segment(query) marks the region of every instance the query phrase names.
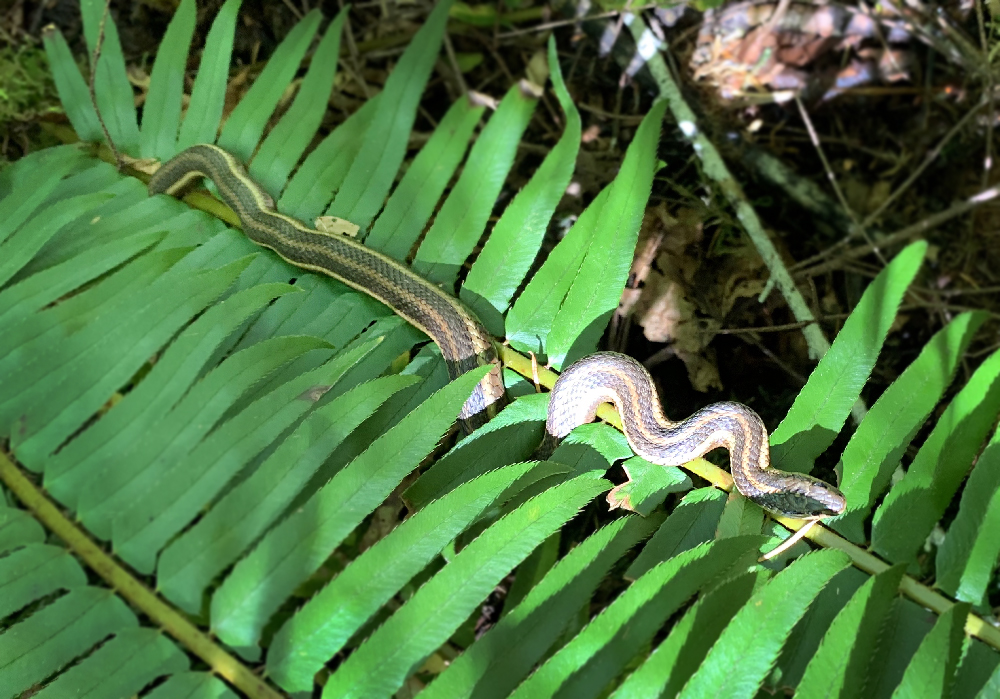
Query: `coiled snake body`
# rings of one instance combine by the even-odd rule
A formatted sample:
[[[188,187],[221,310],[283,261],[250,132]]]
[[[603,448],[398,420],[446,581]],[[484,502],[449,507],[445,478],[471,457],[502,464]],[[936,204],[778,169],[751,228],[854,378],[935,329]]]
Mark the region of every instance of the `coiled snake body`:
[[[408,267],[341,234],[320,232],[274,210],[270,197],[248,176],[242,164],[228,152],[214,145],[203,144],[190,147],[162,165],[149,181],[149,193],[181,196],[205,178],[212,180],[224,202],[239,216],[245,234],[257,244],[270,249],[293,265],[330,276],[381,301],[429,336],[438,345],[453,379],[478,365],[492,367],[465,404],[458,418],[467,432],[486,421],[506,403],[497,350],[487,330],[459,300],[411,271]],[[577,426],[593,420],[599,404],[612,401],[621,413],[626,436],[635,453],[659,465],[680,465],[722,445],[730,451],[732,476],[740,493],[766,508],[788,516],[811,518],[841,513],[845,500],[838,490],[810,476],[779,471],[770,467],[766,429],[757,414],[740,403],[716,403],[675,424],[664,417],[652,379],[642,365],[627,356],[603,351],[582,359],[564,371],[552,390],[546,425],[546,441],[552,446]]]

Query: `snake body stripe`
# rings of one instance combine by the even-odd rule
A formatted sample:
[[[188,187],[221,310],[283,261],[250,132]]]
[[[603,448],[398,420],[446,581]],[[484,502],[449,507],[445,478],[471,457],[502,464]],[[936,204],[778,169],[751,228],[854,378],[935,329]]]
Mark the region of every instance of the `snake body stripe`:
[[[621,414],[624,432],[633,452],[651,462],[666,466],[679,466],[718,447],[729,449],[732,475],[738,490],[745,496],[772,511],[793,517],[812,518],[840,514],[846,506],[844,497],[837,489],[820,480],[804,474],[783,472],[770,467],[767,431],[759,416],[747,406],[732,402],[719,402],[703,408],[681,422],[672,422],[664,416],[652,378],[641,364],[627,355],[601,351],[581,359],[563,372],[552,389],[546,426],[550,444],[562,439],[576,426],[593,421],[600,403],[612,402]]]
[[[506,401],[496,347],[487,330],[461,302],[398,262],[340,234],[317,231],[273,210],[271,198],[248,176],[241,163],[221,148],[205,144],[190,147],[164,164],[149,181],[149,193],[179,196],[205,178],[213,180],[223,201],[239,216],[245,234],[254,242],[271,250],[293,265],[330,276],[382,302],[425,333],[439,346],[452,379],[477,366],[493,366],[463,407],[459,420],[467,433],[490,418]],[[624,355],[602,351],[584,358],[564,371],[553,388],[549,402],[545,439],[537,454],[545,456],[575,427],[593,420],[600,403],[612,402],[621,413],[625,434],[634,452],[651,462],[666,466],[678,466],[721,446],[730,451],[732,476],[740,493],[770,510],[793,517],[813,518],[838,514],[846,508],[843,496],[837,489],[808,475],[782,472],[770,467],[767,431],[758,415],[743,404],[727,402],[710,405],[678,424],[665,418],[651,377],[641,364]]]
[[[226,151],[214,145],[200,144],[189,148],[165,163],[149,181],[149,193],[180,196],[206,178],[214,182],[222,199],[240,218],[244,232],[253,242],[268,248],[293,265],[332,277],[384,303],[409,322],[424,332],[439,346],[452,379],[477,366],[490,365],[494,366],[463,407],[460,417],[466,430],[471,430],[488,419],[504,404],[505,398],[497,352],[491,336],[478,320],[460,301],[410,270],[404,265],[341,234],[317,231],[290,217],[274,212],[272,200],[247,174],[242,164]]]

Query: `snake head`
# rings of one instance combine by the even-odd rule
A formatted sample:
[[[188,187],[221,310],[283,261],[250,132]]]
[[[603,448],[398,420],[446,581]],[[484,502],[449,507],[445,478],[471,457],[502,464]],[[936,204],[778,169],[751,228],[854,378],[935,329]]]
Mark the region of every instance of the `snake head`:
[[[814,519],[841,514],[846,507],[846,500],[840,491],[825,482],[807,475],[806,474],[787,474],[787,479],[783,479],[782,488],[773,492],[756,494],[752,499],[766,509],[784,516],[803,519]]]

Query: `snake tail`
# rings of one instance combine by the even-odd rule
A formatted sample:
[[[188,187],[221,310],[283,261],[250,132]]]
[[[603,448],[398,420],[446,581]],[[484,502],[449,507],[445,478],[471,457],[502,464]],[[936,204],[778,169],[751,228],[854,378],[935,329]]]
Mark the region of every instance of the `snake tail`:
[[[380,301],[430,337],[439,347],[452,379],[478,366],[491,365],[491,369],[461,409],[459,421],[464,431],[469,432],[484,423],[507,403],[497,350],[490,334],[474,315],[455,297],[413,272],[405,265],[341,234],[317,231],[290,217],[273,211],[273,200],[247,173],[242,163],[226,151],[214,145],[202,144],[188,148],[161,166],[148,183],[150,195],[165,194],[177,197],[198,186],[203,178],[211,179],[221,198],[239,217],[244,232],[254,243],[270,249],[292,265],[331,277]]]
[[[665,466],[679,466],[718,447],[729,449],[732,475],[737,488],[741,494],[772,512],[796,518],[816,518],[841,514],[846,504],[841,492],[823,481],[804,474],[784,472],[770,467],[768,435],[762,420],[753,410],[739,403],[721,402],[707,406],[681,422],[672,422],[665,417],[651,376],[641,363],[625,355],[609,352],[601,352],[582,358],[562,373],[552,390],[546,424],[545,442],[550,448],[577,426],[594,420],[599,404],[613,403],[621,415],[625,435],[634,453],[653,463]]]

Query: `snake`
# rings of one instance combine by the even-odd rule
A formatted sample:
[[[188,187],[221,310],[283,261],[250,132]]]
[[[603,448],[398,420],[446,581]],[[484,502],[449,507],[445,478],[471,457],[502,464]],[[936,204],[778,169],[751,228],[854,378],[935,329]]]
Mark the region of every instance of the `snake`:
[[[478,367],[491,367],[462,407],[457,420],[467,434],[484,424],[507,404],[498,348],[491,334],[461,300],[412,271],[409,267],[343,234],[317,230],[276,211],[272,198],[250,177],[240,160],[224,149],[209,143],[188,147],[160,166],[147,183],[150,195],[185,196],[205,179],[212,180],[221,200],[235,212],[245,235],[255,244],[270,250],[292,265],[335,279],[381,302],[425,334],[438,346],[452,379]],[[649,462],[663,466],[680,466],[718,447],[728,448],[734,484],[741,494],[773,513],[810,520],[840,514],[845,508],[845,497],[833,486],[805,474],[782,471],[770,466],[768,433],[760,417],[751,408],[736,402],[720,402],[707,406],[679,423],[666,419],[652,377],[641,363],[621,353],[598,352],[578,360],[562,372],[551,391],[542,444],[537,453],[549,454],[576,426],[592,422],[601,403],[611,402],[621,414],[625,436],[633,451]]]

